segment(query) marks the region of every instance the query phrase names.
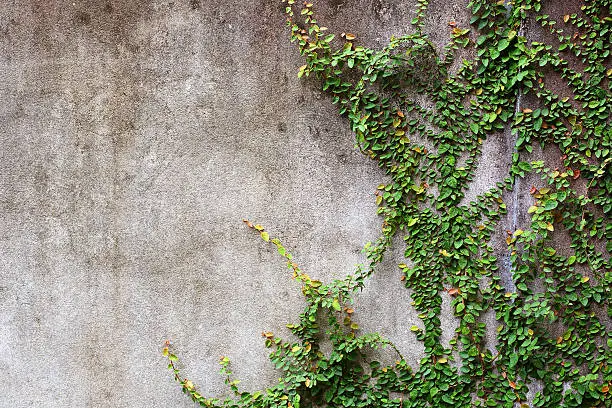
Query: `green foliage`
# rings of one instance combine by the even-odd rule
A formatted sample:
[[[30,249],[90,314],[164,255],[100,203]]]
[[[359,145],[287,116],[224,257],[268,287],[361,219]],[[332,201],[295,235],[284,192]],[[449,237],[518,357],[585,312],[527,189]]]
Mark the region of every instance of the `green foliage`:
[[[542,13],[540,0],[515,0],[509,9],[501,2],[474,0],[468,4],[472,13],[471,28],[453,25],[449,43],[440,55],[422,31],[428,1],[419,0],[413,33],[392,39],[386,47],[377,51],[356,44],[356,35],[348,33],[337,39],[317,23],[311,3],[299,7],[289,0],[286,9],[291,36],[306,59],[297,76],[316,76],[355,132],[357,147],[383,169],[391,181],[377,187],[378,212],[384,219],[381,239],[365,247],[368,263],[346,278],[326,284],[312,279],[296,265],[290,253],[260,226],[245,222],[279,250],[294,278],[301,283],[307,305],[297,323],[288,326],[299,341],[291,343],[264,332],[272,363],[284,374],[277,385],[261,392],[240,392],[225,357],[221,361],[223,373],[234,397],[223,400],[202,397],[192,382],[181,377],[175,365],[176,356],[164,348],[177,381],[194,400],[207,407],[465,407],[477,406],[522,407],[611,407],[612,337],[605,324],[611,320],[612,253],[612,170],[610,112],[612,105],[612,69],[608,68],[612,38],[612,0],[587,1],[579,13],[563,16],[561,23]],[[404,236],[406,261],[398,267],[422,324],[410,329],[425,346],[425,355],[415,372],[391,343],[377,334],[362,334],[350,306],[354,293],[364,287],[396,234]],[[470,203],[464,203],[465,193],[473,179],[485,138],[500,137],[500,132],[509,132],[517,138],[508,177]],[[526,190],[523,179],[536,180],[530,190],[534,203],[527,211],[531,222],[506,234],[510,260],[506,266],[495,254],[490,242],[507,210],[505,202],[515,189]],[[460,321],[449,349],[441,343],[440,307],[444,296],[452,298],[452,308]],[[529,41],[522,34],[522,25],[527,18],[538,22],[558,40],[555,45]],[[397,352],[397,363],[386,367],[371,359],[369,349],[390,346]],[[454,54],[465,47],[475,57],[463,61],[453,73]],[[547,157],[560,157],[555,164],[533,159],[536,148],[547,149]],[[551,77],[564,84],[568,95],[559,95],[548,86]],[[332,343],[332,353],[325,356],[320,347],[323,333]],[[495,313],[499,327],[485,327],[484,314]],[[485,346],[485,333],[497,332],[497,344]],[[517,109],[521,98],[529,101],[530,108]],[[430,101],[430,108],[417,103],[425,97]],[[502,281],[503,273],[512,273],[511,281]],[[567,236],[568,244],[558,245],[561,236]],[[327,333],[319,325],[326,320]]]

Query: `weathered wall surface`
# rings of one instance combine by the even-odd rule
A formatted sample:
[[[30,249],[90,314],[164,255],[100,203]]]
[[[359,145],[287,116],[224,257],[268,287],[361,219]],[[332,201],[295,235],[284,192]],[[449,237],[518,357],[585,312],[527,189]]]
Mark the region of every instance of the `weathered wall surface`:
[[[145,0],[9,0],[0,2],[0,351],[0,407],[192,407],[173,382],[160,352],[164,340],[171,339],[186,365],[185,374],[201,385],[204,394],[223,395],[217,360],[227,354],[247,390],[272,384],[276,380],[260,335],[264,329],[287,334],[284,325],[297,317],[302,305],[298,286],[291,281],[280,258],[242,225],[241,218],[255,219],[281,238],[307,273],[322,279],[343,276],[362,260],[362,244],[377,237],[381,220],[376,217],[373,191],[384,177],[371,161],[354,150],[352,133],[314,81],[300,81],[295,76],[301,61],[285,30],[282,3],[275,1]],[[386,0],[330,0],[318,2],[321,22],[337,32],[351,31],[369,45],[383,45],[392,34],[404,33],[412,16],[413,2]],[[396,342],[406,357],[418,360],[423,348],[407,330],[419,320],[409,311],[407,294],[395,269],[387,267],[360,296],[358,315],[365,328],[382,332]],[[507,134],[485,145],[485,157],[473,192],[482,192],[505,175],[509,161]],[[466,25],[465,1],[431,1],[429,29],[435,42],[445,43],[448,20]],[[452,334],[453,320],[447,316],[445,325]],[[406,299],[406,307],[397,307],[397,298]]]

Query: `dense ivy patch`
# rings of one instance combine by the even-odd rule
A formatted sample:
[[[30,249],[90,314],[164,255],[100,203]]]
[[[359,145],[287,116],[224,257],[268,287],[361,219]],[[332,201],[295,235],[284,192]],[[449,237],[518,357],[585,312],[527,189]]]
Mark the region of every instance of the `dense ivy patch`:
[[[612,169],[611,90],[612,0],[586,1],[578,13],[565,15],[558,21],[542,13],[540,0],[514,0],[510,6],[501,1],[472,0],[468,5],[472,13],[471,27],[460,27],[451,22],[451,40],[440,55],[422,30],[428,1],[418,0],[417,16],[413,21],[414,33],[395,38],[381,51],[357,45],[355,34],[345,33],[337,40],[316,22],[312,4],[288,0],[286,10],[291,37],[306,60],[298,75],[314,75],[352,126],[359,149],[383,169],[391,181],[377,187],[378,212],[384,219],[381,239],[365,246],[369,263],[344,279],[325,284],[311,278],[301,270],[278,239],[271,239],[262,226],[244,221],[279,250],[295,279],[301,282],[307,305],[298,323],[288,326],[300,341],[288,342],[264,332],[274,365],[284,374],[277,385],[259,392],[241,392],[231,374],[228,358],[221,359],[222,371],[234,396],[223,400],[201,396],[193,383],[180,375],[175,363],[177,356],[164,348],[177,381],[193,400],[206,407],[538,407],[611,407],[612,348],[610,291],[612,286]],[[410,328],[425,346],[425,355],[415,372],[397,350],[397,362],[387,367],[371,359],[371,348],[396,347],[376,333],[362,334],[351,306],[353,294],[364,286],[396,234],[404,236],[406,261],[398,266],[422,325]],[[485,138],[501,138],[504,132],[516,139],[511,166],[506,179],[468,203],[464,195],[473,179]],[[530,222],[505,233],[510,260],[504,265],[490,244],[494,234],[499,234],[500,220],[508,211],[505,203],[518,189],[529,190],[534,204],[522,210],[529,214]],[[460,322],[449,348],[440,343],[442,297],[452,296],[452,307]],[[551,45],[527,40],[521,29],[526,20],[539,22],[551,35]],[[327,319],[326,337],[334,347],[329,355],[320,350],[322,319]],[[450,70],[458,49],[465,48],[473,58],[461,61],[459,69]],[[547,84],[550,77],[562,83],[567,95],[560,95]],[[485,327],[484,313],[494,313],[499,327]],[[487,331],[497,334],[495,345],[484,345]],[[542,157],[559,157],[554,163],[543,162]]]

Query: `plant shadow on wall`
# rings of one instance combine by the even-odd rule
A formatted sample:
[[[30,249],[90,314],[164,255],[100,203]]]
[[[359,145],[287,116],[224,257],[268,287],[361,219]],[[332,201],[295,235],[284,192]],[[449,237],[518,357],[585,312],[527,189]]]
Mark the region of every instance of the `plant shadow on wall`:
[[[470,1],[471,27],[453,26],[450,42],[439,55],[422,30],[428,1],[418,0],[413,34],[392,38],[387,47],[377,51],[360,46],[351,32],[335,38],[316,22],[312,4],[297,5],[288,0],[286,10],[291,37],[307,61],[297,76],[314,75],[352,126],[359,149],[377,163],[392,180],[377,187],[378,212],[384,219],[381,238],[365,246],[368,262],[346,278],[326,284],[308,277],[277,238],[271,238],[262,226],[244,221],[283,256],[294,279],[300,282],[307,304],[297,323],[287,325],[299,341],[289,342],[264,332],[271,361],[283,374],[277,385],[258,392],[240,392],[227,358],[221,358],[221,371],[234,396],[223,399],[202,397],[193,382],[181,376],[175,354],[166,346],[163,351],[182,390],[201,406],[216,407],[611,407],[612,353],[610,290],[612,286],[612,222],[611,89],[612,0],[587,1],[578,12],[561,16],[557,22],[543,12],[540,0],[514,0],[511,5],[487,0]],[[396,234],[404,236],[406,261],[398,266],[424,328],[412,327],[415,337],[424,343],[425,354],[416,372],[391,343],[376,333],[361,333],[351,302],[355,293],[364,287]],[[517,138],[508,177],[467,205],[461,204],[477,165],[484,139],[506,130]],[[504,288],[490,241],[506,209],[505,198],[517,188],[530,189],[534,204],[523,210],[530,215],[528,224],[506,234],[513,282]],[[452,297],[452,308],[460,323],[448,347],[440,343],[442,295]],[[551,35],[551,44],[527,41],[522,32],[524,22],[536,21]],[[387,346],[397,351],[397,363],[387,366],[372,360],[369,350]],[[561,97],[547,86],[547,77],[561,78],[573,96]],[[459,48],[472,49],[473,59],[462,61],[456,73],[448,73]],[[558,157],[558,165],[535,159],[534,147],[540,146]],[[569,248],[557,248],[553,235],[564,231],[570,238]],[[330,354],[321,353],[322,330],[333,346]],[[497,327],[486,327],[483,317],[488,312],[496,313]],[[486,332],[497,333],[494,350],[485,346]],[[416,100],[425,96],[433,103],[431,108],[422,107]],[[533,106],[517,109],[523,95]],[[530,187],[519,181],[527,177],[536,182]]]

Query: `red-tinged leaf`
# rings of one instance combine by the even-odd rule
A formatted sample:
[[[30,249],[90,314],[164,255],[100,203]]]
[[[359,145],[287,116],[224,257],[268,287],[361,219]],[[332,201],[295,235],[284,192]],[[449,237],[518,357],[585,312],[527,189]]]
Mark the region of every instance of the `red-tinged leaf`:
[[[575,180],[579,178],[581,174],[580,170],[578,169],[574,170],[573,171],[573,179]]]
[[[517,387],[517,386],[515,382],[509,380],[508,382],[510,387],[513,389],[516,389]]]

